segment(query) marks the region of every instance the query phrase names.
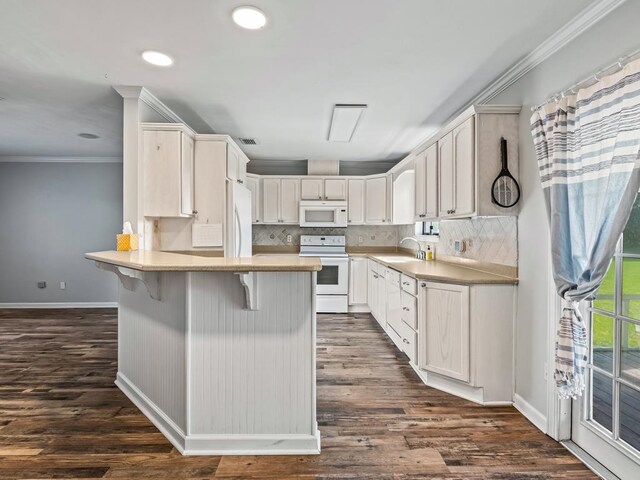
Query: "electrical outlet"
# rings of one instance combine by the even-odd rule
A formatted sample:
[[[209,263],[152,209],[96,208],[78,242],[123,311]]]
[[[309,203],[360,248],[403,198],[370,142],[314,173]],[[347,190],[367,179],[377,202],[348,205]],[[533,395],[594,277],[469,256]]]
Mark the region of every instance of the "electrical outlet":
[[[65,281],[61,281],[59,284],[59,287],[61,290],[65,290],[66,288],[66,283]]]
[[[46,287],[46,281],[38,281],[37,284],[37,288],[41,289],[45,289]]]
[[[286,237],[286,242],[288,243],[292,243],[292,235],[290,234],[289,233]]]

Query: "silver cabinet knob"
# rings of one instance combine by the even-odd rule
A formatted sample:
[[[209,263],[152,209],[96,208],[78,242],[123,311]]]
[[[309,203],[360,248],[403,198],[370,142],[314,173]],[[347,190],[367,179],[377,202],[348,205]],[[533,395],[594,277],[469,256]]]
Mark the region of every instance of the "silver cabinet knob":
[[[403,342],[406,344],[407,344],[411,343],[406,339],[403,338]]]

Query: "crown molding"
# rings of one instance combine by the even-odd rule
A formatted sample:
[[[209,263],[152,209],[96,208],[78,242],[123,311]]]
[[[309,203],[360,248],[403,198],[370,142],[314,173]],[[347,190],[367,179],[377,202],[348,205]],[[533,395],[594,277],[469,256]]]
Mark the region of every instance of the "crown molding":
[[[625,2],[627,0],[599,0],[586,7],[583,11],[563,26],[531,52],[510,68],[471,100],[468,104],[482,104],[490,101],[508,88],[533,69],[587,30]]]
[[[150,91],[143,87],[139,86],[124,86],[113,86],[112,88],[124,98],[127,99],[134,98],[142,101],[169,122],[187,124],[181,118],[154,95]]]
[[[50,156],[0,156],[0,163],[122,163],[122,157],[94,157]]]

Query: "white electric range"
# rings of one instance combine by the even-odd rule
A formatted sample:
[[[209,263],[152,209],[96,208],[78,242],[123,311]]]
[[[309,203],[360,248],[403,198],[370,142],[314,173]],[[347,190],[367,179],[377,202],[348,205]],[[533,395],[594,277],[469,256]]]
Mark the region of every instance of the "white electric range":
[[[300,256],[318,257],[322,264],[322,270],[317,273],[316,300],[316,313],[346,313],[348,309],[348,256],[346,252],[346,243],[344,235],[330,235],[326,236],[314,235],[301,235]]]

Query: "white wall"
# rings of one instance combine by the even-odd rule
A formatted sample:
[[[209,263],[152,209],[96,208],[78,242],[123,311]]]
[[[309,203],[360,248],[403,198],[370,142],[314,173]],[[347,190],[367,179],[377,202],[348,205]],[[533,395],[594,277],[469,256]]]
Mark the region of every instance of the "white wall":
[[[520,179],[522,190],[521,211],[518,222],[519,254],[519,279],[516,330],[516,394],[536,410],[540,418],[547,418],[547,383],[544,378],[544,368],[553,345],[549,345],[548,336],[550,301],[556,300],[549,293],[552,288],[548,223],[529,126],[530,108],[542,102],[551,95],[594,73],[598,69],[613,62],[619,57],[639,47],[638,22],[640,18],[640,1],[628,1],[533,70],[491,102],[503,104],[523,104],[523,109],[520,118],[520,151],[519,155]],[[553,365],[549,365],[549,374],[552,374]]]
[[[86,252],[115,249],[115,235],[122,229],[122,163],[8,163],[0,162],[0,303],[109,303],[117,301],[117,280],[114,276],[96,268],[94,264],[83,257]],[[37,289],[37,281],[47,281],[47,289]],[[59,289],[59,281],[66,281],[66,290]]]

